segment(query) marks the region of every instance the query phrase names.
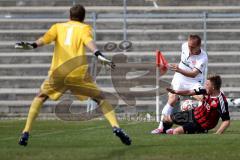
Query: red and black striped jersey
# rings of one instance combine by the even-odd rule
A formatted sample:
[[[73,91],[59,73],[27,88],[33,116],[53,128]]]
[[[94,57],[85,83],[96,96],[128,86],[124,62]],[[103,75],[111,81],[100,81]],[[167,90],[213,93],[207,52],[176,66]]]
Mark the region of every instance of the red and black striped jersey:
[[[200,105],[194,109],[194,116],[196,120],[201,126],[203,128],[207,130],[214,128],[217,124],[218,123],[220,116],[223,121],[227,120],[231,120],[230,119],[228,108],[228,104],[225,96],[221,91],[218,97],[212,97],[209,95],[205,95],[201,104],[202,105]],[[204,92],[203,90],[202,92]]]

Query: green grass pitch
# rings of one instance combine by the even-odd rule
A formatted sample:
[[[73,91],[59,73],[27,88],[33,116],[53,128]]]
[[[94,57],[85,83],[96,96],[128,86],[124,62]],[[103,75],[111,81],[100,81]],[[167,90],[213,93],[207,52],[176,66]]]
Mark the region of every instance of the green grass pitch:
[[[176,136],[170,135],[153,135],[149,134],[152,129],[158,125],[154,122],[137,122],[121,121],[120,124],[132,138],[133,142],[131,146],[126,146],[121,143],[119,139],[112,134],[111,126],[105,121],[70,122],[58,121],[54,120],[50,121],[42,121],[39,120],[34,124],[34,128],[27,147],[18,146],[17,142],[25,121],[0,121],[0,159],[3,160],[96,160],[149,160],[168,160],[172,159],[177,160],[236,160],[240,160],[240,121],[232,121],[231,126],[225,134],[221,135],[215,135],[211,132],[207,134],[193,135],[180,135]]]

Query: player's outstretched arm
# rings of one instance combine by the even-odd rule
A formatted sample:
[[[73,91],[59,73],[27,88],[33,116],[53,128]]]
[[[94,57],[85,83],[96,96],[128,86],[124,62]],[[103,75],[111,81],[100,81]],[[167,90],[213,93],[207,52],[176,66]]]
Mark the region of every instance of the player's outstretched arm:
[[[25,42],[23,41],[15,43],[15,48],[18,49],[23,49],[27,50],[30,49],[34,49],[38,47],[45,45],[44,44],[41,39],[36,40],[38,41],[32,42]]]
[[[215,133],[216,134],[222,134],[230,125],[230,120],[225,120],[227,121],[223,121],[218,129]]]
[[[111,69],[115,69],[115,65],[112,61],[108,59],[98,50],[94,41],[89,42],[86,46],[89,48],[87,49],[89,49],[93,52],[96,57],[101,61],[103,65],[107,65],[111,67]]]

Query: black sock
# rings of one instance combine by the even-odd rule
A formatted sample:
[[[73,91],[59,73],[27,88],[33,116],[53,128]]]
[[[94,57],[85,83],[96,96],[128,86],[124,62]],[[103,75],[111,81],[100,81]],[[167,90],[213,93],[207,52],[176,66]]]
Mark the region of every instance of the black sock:
[[[170,123],[163,122],[163,132],[166,133],[166,130],[170,129],[173,125],[174,124]]]

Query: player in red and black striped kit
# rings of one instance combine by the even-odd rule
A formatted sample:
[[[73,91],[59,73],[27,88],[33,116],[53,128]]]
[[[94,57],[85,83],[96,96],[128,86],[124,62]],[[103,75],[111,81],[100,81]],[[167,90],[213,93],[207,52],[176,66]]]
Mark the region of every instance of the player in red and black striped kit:
[[[225,96],[220,90],[222,81],[220,75],[209,75],[205,84],[205,89],[189,90],[185,90],[179,91],[168,88],[167,89],[169,92],[180,95],[203,95],[200,105],[192,110],[183,112],[178,112],[173,114],[169,116],[165,116],[164,119],[165,124],[170,124],[174,123],[180,125],[180,126],[174,129],[169,129],[165,132],[171,134],[194,133],[202,133],[206,132],[211,129],[212,129],[216,126],[221,116],[222,122],[220,126],[216,132],[216,134],[221,134],[229,127],[230,123],[230,118],[228,108],[228,104]],[[170,125],[165,125],[168,126]]]

